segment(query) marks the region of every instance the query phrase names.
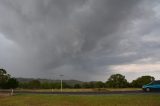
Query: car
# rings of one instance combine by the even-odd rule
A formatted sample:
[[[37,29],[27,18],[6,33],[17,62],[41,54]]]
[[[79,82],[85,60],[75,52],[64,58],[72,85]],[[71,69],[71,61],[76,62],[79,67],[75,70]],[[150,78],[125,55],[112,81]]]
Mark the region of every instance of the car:
[[[148,84],[142,86],[143,91],[147,92],[154,91],[160,91],[160,80],[156,80]]]

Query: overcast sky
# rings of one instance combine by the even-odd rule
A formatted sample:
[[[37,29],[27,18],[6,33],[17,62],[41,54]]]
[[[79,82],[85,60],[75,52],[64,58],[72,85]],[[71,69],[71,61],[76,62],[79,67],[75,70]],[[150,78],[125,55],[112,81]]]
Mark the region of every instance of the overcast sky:
[[[13,77],[46,78],[59,79],[58,74],[63,74],[65,79],[75,79],[85,81],[97,80],[106,81],[111,74],[119,73],[125,75],[128,80],[130,81],[142,75],[149,75],[154,76],[156,79],[160,79],[160,12],[160,0],[0,0],[0,67],[6,69]]]

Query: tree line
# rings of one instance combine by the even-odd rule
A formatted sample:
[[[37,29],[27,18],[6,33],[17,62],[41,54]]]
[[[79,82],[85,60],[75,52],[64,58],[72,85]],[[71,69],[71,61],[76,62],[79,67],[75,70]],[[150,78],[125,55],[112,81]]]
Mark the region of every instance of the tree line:
[[[18,87],[19,83],[16,79],[17,78],[12,78],[10,74],[7,74],[7,73],[5,69],[0,69],[0,88],[3,89],[11,89],[12,88],[13,89]]]
[[[63,88],[140,88],[143,86],[141,85],[147,84],[155,80],[156,79],[152,76],[142,76],[136,79],[131,82],[128,82],[124,75],[118,74],[114,74],[110,76],[106,82],[98,81],[85,82],[79,83],[72,85],[71,85],[68,83],[63,82]],[[19,87],[17,88],[30,89],[60,89],[61,85],[60,82],[42,82],[38,80],[32,80],[28,82],[18,82],[16,78],[12,78],[11,75],[7,74],[6,70],[4,69],[0,69],[0,88],[3,89],[8,89],[12,88],[13,89]]]

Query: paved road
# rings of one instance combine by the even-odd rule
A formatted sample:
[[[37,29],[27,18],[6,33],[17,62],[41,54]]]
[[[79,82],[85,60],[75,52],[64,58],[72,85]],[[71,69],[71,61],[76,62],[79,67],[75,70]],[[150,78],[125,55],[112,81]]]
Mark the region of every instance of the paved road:
[[[156,94],[160,95],[160,92],[150,92],[136,91],[119,91],[105,92],[36,92],[22,91],[16,91],[13,93],[20,94],[47,94],[62,95],[104,95],[119,94]]]

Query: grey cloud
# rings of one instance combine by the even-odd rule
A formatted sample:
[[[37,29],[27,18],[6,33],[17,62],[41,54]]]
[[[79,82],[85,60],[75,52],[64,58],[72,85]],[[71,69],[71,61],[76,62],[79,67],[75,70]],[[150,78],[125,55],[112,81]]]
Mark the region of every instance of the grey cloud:
[[[0,63],[8,68],[15,76],[19,76],[30,77],[30,76],[41,77],[41,76],[45,77],[49,76],[48,72],[63,73],[68,74],[70,79],[71,77],[81,79],[90,80],[94,78],[104,71],[102,67],[112,65],[125,64],[135,62],[140,59],[151,56],[151,52],[147,50],[145,46],[142,41],[141,33],[145,36],[146,32],[148,34],[147,30],[154,28],[156,23],[152,21],[155,17],[155,14],[152,9],[155,5],[155,3],[148,0],[78,0],[13,0],[0,0],[0,16],[2,17],[0,20],[0,29],[1,33],[5,36],[5,38],[13,42],[17,45],[18,49],[12,50],[10,48],[6,48],[9,50],[14,51],[12,55],[10,53],[10,57],[2,58]],[[141,26],[146,22],[149,24],[145,24],[144,28],[136,26],[135,27],[133,22],[144,22],[137,25]],[[2,61],[7,60],[8,59],[11,61],[3,63]],[[8,50],[4,50],[3,57]],[[144,54],[142,53],[142,49],[147,52]],[[158,48],[158,46],[154,46],[154,49]],[[99,68],[102,72],[98,72]],[[6,47],[0,47],[4,49]],[[86,76],[90,75],[90,77]]]

